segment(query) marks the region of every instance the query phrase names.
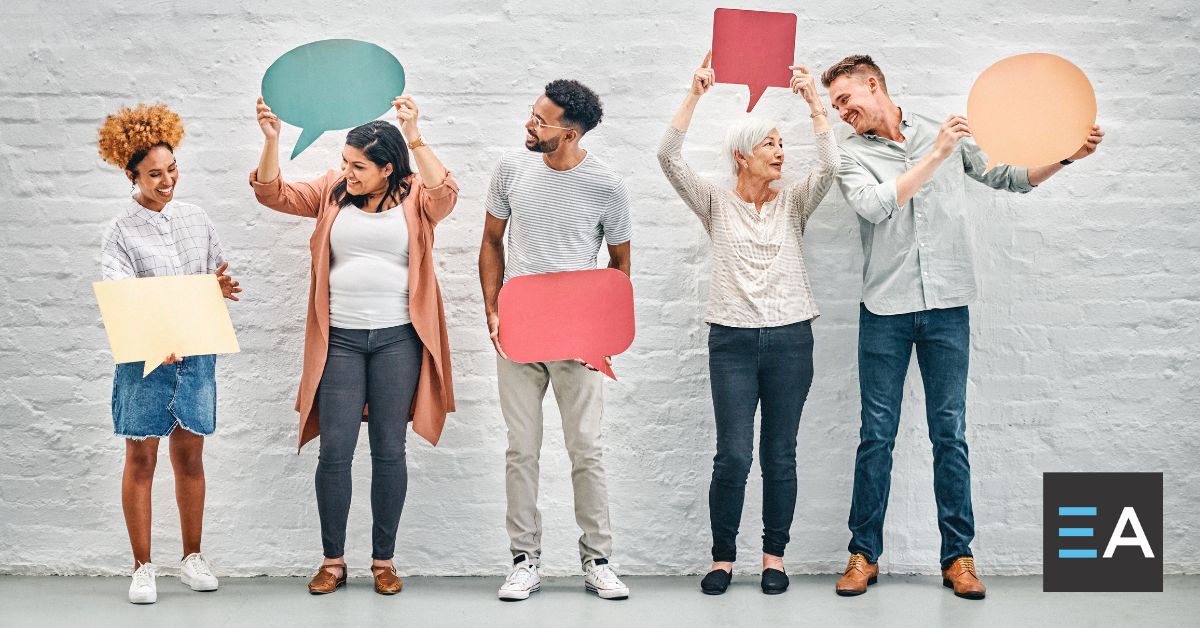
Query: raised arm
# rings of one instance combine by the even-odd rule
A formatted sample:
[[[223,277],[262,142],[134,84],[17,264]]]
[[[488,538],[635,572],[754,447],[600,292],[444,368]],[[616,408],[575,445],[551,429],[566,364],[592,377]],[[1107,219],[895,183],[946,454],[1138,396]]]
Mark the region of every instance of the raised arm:
[[[264,143],[258,167],[250,173],[250,184],[259,202],[274,210],[294,215],[315,218],[324,204],[323,187],[314,183],[287,183],[282,179],[279,167],[278,152],[279,134],[281,123],[260,95],[257,101],[257,120],[264,137]],[[330,176],[326,175],[319,182]]]
[[[828,111],[821,102],[814,78],[805,65],[790,66],[793,72],[791,83],[793,93],[802,95],[808,106],[816,141],[818,164],[808,175],[794,186],[796,193],[792,194],[793,210],[799,214],[799,229],[803,232],[809,218],[831,187],[839,166],[837,145],[832,133],[828,118]]]
[[[674,116],[660,144],[657,155],[662,171],[683,201],[700,219],[706,231],[710,230],[713,197],[720,192],[716,187],[700,178],[682,158],[682,146],[696,106],[700,98],[711,86],[715,78],[711,65],[711,50],[706,55],[701,66],[694,71],[691,84],[683,102]]]

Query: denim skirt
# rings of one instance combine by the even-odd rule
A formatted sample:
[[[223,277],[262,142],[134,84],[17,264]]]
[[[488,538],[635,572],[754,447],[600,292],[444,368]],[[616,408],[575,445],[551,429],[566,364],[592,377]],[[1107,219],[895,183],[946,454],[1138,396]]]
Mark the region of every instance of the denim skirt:
[[[112,397],[112,412],[115,435],[136,440],[168,436],[177,425],[204,437],[215,431],[216,414],[215,355],[185,356],[182,362],[159,366],[143,379],[143,362],[133,362],[116,365]]]

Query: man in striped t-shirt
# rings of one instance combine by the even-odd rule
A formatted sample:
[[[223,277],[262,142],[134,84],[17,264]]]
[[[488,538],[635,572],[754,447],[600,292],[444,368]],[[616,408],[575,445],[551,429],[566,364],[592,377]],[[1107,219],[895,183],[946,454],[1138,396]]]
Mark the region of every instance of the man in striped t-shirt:
[[[480,275],[490,335],[498,354],[497,371],[501,407],[509,433],[506,461],[507,524],[515,567],[499,591],[500,599],[523,600],[540,588],[539,567],[541,520],[537,507],[539,459],[542,436],[542,402],[548,385],[553,385],[561,415],[565,442],[571,460],[576,519],[583,532],[579,544],[587,589],[606,599],[624,599],[629,592],[608,563],[611,546],[607,491],[601,460],[600,422],[603,412],[602,375],[576,360],[524,364],[510,361],[499,344],[497,302],[502,283],[522,275],[595,269],[601,242],[607,243],[611,267],[629,274],[631,223],[628,195],[620,176],[578,145],[583,135],[598,125],[603,115],[599,99],[591,90],[576,81],[557,80],[547,84],[544,94],[537,99],[525,124],[527,151],[502,157],[493,175],[486,201],[487,214],[480,254]],[[506,261],[504,233],[508,230]]]

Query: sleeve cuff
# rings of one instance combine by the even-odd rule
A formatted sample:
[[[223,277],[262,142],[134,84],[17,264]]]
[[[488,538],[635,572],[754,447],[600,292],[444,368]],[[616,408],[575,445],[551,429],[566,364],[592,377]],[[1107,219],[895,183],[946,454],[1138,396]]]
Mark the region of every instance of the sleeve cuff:
[[[283,184],[282,173],[279,173],[274,180],[265,183],[258,180],[258,171],[255,169],[249,173],[249,183],[255,194],[258,198],[273,197],[277,196],[282,192]]]
[[[1026,193],[1036,187],[1029,183],[1028,168],[1014,168],[1014,172],[1012,176],[1014,190],[1021,193]]]
[[[451,172],[447,170],[446,175],[441,184],[435,187],[431,187],[425,186],[424,181],[421,182],[425,192],[431,200],[440,200],[445,198],[458,191],[458,186]]]
[[[875,192],[881,213],[882,213],[881,219],[887,218],[900,207],[897,202],[896,182],[895,178],[881,183],[875,187]]]

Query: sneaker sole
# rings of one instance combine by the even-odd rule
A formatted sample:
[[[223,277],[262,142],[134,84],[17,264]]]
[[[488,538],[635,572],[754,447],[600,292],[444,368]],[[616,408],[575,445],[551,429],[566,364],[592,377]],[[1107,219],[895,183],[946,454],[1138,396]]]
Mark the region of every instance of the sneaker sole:
[[[841,590],[835,589],[836,594],[840,596],[847,597],[852,597],[856,596],[861,595],[866,592],[866,590],[860,591],[855,591]],[[868,586],[875,584],[877,581],[877,577],[872,577],[868,579]]]
[[[602,592],[592,585],[585,583],[585,589],[590,592],[597,594],[601,599],[614,600],[623,600],[629,598],[628,590],[621,592],[612,592],[608,591]]]
[[[954,595],[963,599],[976,600],[980,600],[985,598],[985,593],[959,593],[955,590]],[[944,578],[943,581],[943,586],[947,588],[953,589],[953,585],[951,581]]]
[[[142,605],[147,604],[152,604],[156,603],[156,594],[152,596],[147,598],[136,598],[132,596],[129,597],[129,601],[130,603]]]
[[[198,592],[207,592],[216,591],[218,588],[218,584],[214,584],[210,587],[198,584],[182,576],[180,578],[181,582],[192,590]]]
[[[531,594],[540,591],[540,583],[527,591],[519,592],[502,592],[498,594],[498,598],[503,601],[522,601],[528,599]]]

